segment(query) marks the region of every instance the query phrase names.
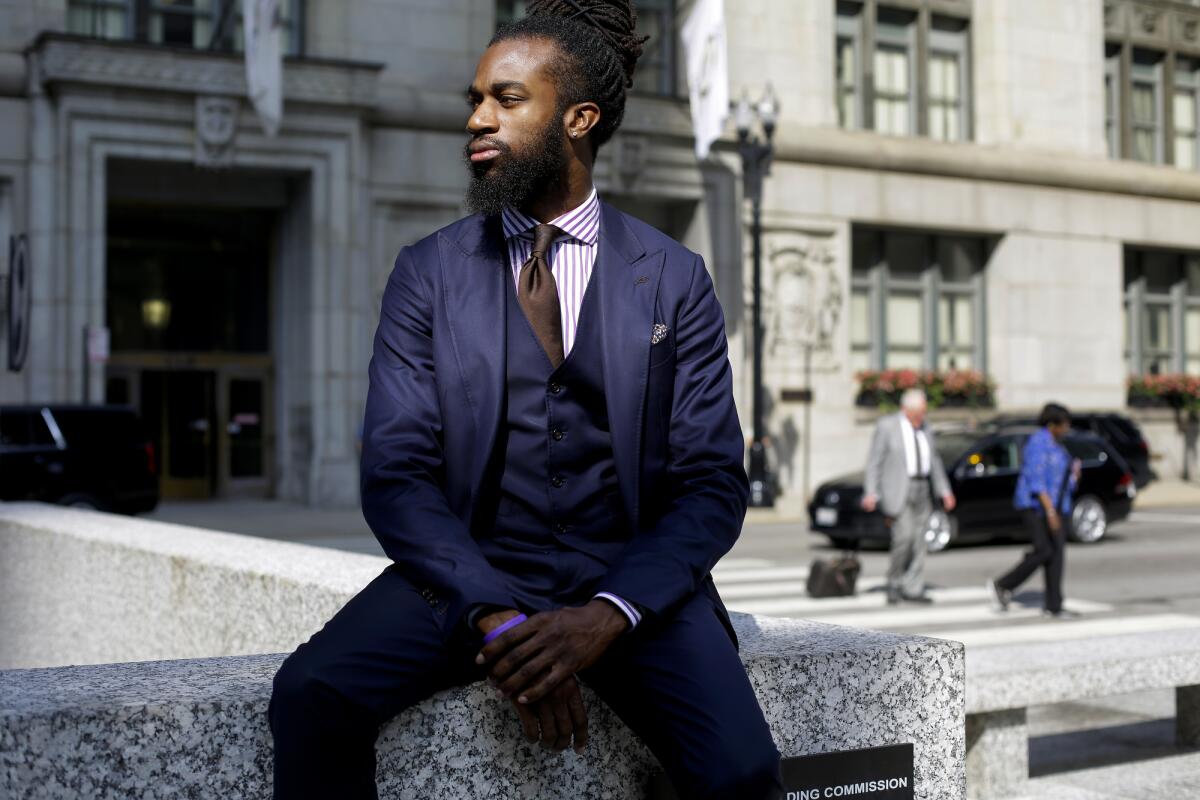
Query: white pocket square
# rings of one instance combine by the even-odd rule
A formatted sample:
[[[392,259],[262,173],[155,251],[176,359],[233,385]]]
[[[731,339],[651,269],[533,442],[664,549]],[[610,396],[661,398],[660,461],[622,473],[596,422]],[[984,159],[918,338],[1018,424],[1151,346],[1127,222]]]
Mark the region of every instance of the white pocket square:
[[[663,324],[655,324],[653,328],[651,340],[652,345],[657,344],[666,338],[669,327]]]

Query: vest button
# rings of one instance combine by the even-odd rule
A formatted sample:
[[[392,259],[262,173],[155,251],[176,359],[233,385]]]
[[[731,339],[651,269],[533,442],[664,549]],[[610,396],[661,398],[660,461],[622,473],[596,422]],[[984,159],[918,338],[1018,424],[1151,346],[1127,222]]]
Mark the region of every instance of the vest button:
[[[549,390],[551,393],[556,395],[560,393],[562,389],[561,385],[557,383],[551,383],[549,386]]]
[[[561,441],[564,437],[564,432],[560,429],[556,428],[552,430],[552,435],[553,439],[557,441]]]
[[[564,478],[560,476],[554,476],[551,481],[552,487],[559,488],[563,486],[565,482]]]

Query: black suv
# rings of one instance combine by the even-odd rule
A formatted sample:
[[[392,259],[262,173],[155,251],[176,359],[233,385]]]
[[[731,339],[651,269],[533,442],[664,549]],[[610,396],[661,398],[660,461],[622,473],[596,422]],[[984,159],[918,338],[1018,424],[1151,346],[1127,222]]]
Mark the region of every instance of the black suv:
[[[1155,477],[1150,467],[1150,454],[1148,444],[1137,425],[1126,416],[1113,412],[1071,412],[1072,429],[1091,432],[1108,442],[1130,467],[1137,487],[1142,488]],[[1020,425],[1036,426],[1037,422],[1034,417],[1015,415],[1000,415],[990,420],[993,427],[1010,427]]]
[[[134,408],[115,406],[34,405],[30,406],[0,406],[0,501],[33,500],[130,514],[152,510],[160,500],[155,448]]]

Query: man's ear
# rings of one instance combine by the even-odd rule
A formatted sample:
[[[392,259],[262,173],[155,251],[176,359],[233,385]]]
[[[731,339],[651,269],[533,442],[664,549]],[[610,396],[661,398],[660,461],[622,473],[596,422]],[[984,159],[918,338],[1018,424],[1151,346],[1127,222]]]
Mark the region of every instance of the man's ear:
[[[601,113],[597,104],[593,102],[585,102],[570,106],[565,112],[564,120],[569,138],[576,140],[584,138],[599,122]]]

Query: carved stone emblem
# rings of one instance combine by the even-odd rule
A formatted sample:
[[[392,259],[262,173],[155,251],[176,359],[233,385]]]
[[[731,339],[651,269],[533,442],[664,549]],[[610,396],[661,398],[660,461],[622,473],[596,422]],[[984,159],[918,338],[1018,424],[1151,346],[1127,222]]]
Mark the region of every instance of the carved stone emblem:
[[[1140,29],[1144,34],[1154,34],[1158,32],[1159,26],[1162,19],[1162,12],[1156,9],[1141,7],[1136,10],[1136,16],[1138,20]]]
[[[1200,19],[1185,17],[1180,18],[1180,29],[1182,37],[1187,41],[1192,42],[1196,42],[1200,37]]]
[[[770,297],[768,340],[769,351],[773,362],[791,372],[802,367],[804,351],[809,348],[821,357],[818,367],[833,368],[834,340],[843,308],[843,289],[835,271],[831,239],[825,238],[789,236],[786,244],[770,252],[773,281]]]
[[[197,96],[196,101],[196,125],[194,159],[197,165],[213,167],[230,166],[233,162],[233,145],[236,133],[239,106],[237,98],[212,96]]]

